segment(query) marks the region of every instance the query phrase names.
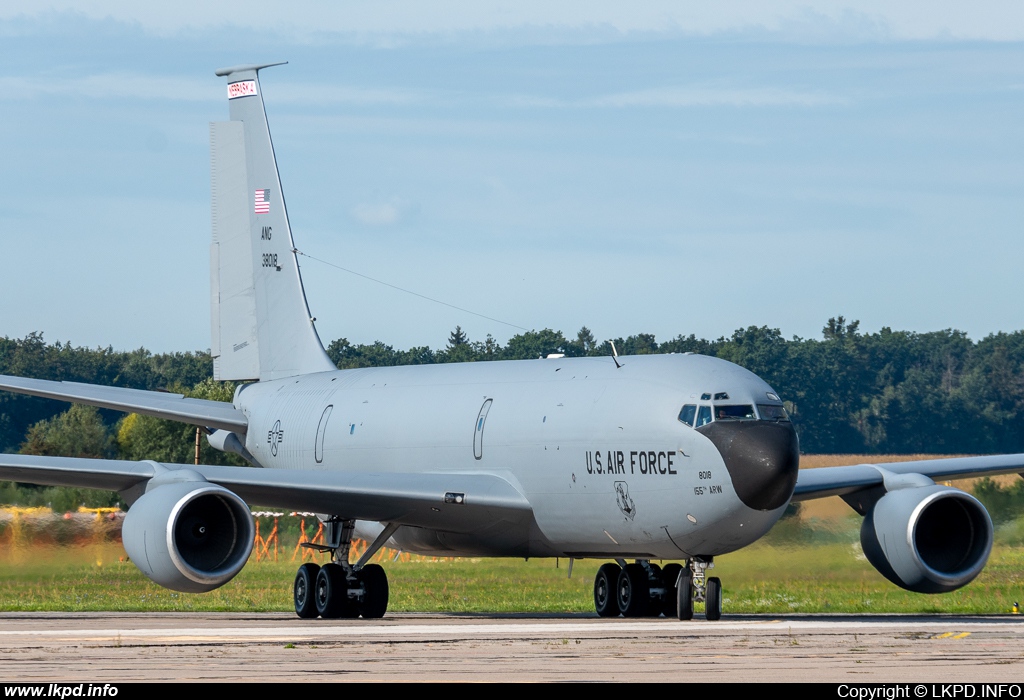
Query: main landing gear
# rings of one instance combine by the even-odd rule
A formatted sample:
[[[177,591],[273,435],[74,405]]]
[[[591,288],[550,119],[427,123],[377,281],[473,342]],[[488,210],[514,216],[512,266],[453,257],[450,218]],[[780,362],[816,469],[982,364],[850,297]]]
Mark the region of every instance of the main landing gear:
[[[333,518],[325,523],[327,545],[313,546],[321,551],[330,552],[333,560],[322,567],[314,563],[304,563],[297,572],[293,587],[295,610],[300,618],[376,618],[383,617],[387,609],[389,594],[388,578],[380,565],[367,563],[397,529],[398,525],[387,525],[354,565],[348,562],[354,521]]]
[[[720,578],[705,576],[707,568],[713,567],[712,557],[695,557],[687,561],[685,568],[679,564],[671,563],[662,568],[648,560],[637,560],[630,565],[623,560],[601,566],[595,578],[594,591],[595,610],[600,617],[624,616],[631,617],[658,616],[662,614],[684,620],[692,620],[694,603],[704,603],[706,620],[713,621],[720,619],[722,606],[722,588]]]

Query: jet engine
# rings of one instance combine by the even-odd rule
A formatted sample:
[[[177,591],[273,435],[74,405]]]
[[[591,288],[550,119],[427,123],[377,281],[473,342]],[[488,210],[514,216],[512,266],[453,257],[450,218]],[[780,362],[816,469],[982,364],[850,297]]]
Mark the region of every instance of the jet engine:
[[[236,495],[223,487],[207,482],[198,473],[181,471],[174,473],[174,480],[150,486],[145,494],[133,503],[123,521],[122,534],[124,548],[135,565],[149,578],[161,586],[182,592],[197,593],[210,591],[226,583],[242,569],[252,551],[254,540],[254,525],[248,506]]]
[[[993,525],[988,513],[975,497],[952,487],[933,485],[893,490],[882,496],[864,518],[861,530],[861,542],[864,553],[873,566],[889,580],[902,588],[919,593],[942,593],[955,590],[969,583],[980,573],[987,561],[993,543]]]

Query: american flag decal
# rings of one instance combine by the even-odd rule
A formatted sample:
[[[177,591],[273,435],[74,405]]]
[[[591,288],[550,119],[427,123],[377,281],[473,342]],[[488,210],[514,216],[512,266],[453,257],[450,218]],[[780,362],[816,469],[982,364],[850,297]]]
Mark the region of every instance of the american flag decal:
[[[254,206],[254,210],[256,214],[266,214],[270,212],[269,193],[269,189],[259,189],[255,191]]]

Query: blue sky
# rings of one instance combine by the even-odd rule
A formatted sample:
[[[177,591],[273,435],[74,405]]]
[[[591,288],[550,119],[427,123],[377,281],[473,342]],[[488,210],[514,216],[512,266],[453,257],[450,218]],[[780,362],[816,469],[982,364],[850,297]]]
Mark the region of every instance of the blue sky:
[[[817,337],[830,315],[859,318],[864,329],[965,330],[973,337],[1024,328],[1022,223],[1024,207],[1024,10],[1018,4],[854,3],[561,3],[416,2],[344,3],[188,3],[141,9],[128,2],[42,3],[12,0],[0,8],[0,224],[7,260],[0,281],[0,334],[15,337],[42,330],[50,341],[162,351],[209,347],[208,271],[209,207],[208,122],[227,118],[223,81],[213,70],[238,63],[289,60],[263,74],[263,88],[296,243],[316,257],[522,327],[559,329],[571,336],[585,323],[601,339],[643,332],[719,337],[747,325],[778,327],[787,336]],[[490,333],[502,343],[518,329],[423,301],[309,260],[302,270],[322,338],[440,347],[457,323],[478,341]]]

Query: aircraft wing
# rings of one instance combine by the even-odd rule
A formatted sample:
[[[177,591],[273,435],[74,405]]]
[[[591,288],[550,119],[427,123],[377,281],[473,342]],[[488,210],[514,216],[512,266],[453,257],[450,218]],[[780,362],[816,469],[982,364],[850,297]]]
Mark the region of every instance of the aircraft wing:
[[[248,503],[293,510],[341,514],[351,519],[388,522],[460,532],[501,521],[519,522],[532,515],[532,508],[526,498],[509,482],[498,476],[482,474],[440,473],[376,473],[311,471],[265,468],[211,466],[23,455],[0,455],[0,479],[47,485],[57,485],[125,491],[165,471],[193,470],[209,481],[229,489]]]
[[[23,394],[84,404],[183,422],[199,426],[221,429],[243,435],[247,427],[247,417],[230,403],[185,397],[181,394],[140,390],[63,381],[53,381],[0,375],[0,389]]]
[[[133,461],[4,454],[0,456],[0,480],[4,480],[41,485],[100,489],[114,491],[123,491],[154,476],[156,471],[152,463]]]
[[[898,474],[921,474],[937,481],[971,478],[1024,472],[1024,454],[969,457],[830,467],[800,470],[792,501],[799,501],[836,495],[845,495],[883,484],[885,473]]]

